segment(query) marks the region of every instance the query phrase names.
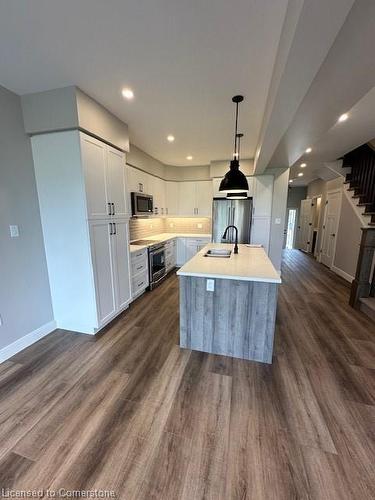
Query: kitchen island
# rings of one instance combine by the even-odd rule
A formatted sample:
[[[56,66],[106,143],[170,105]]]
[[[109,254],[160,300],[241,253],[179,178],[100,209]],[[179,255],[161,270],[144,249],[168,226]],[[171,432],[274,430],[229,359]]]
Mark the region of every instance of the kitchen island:
[[[180,286],[180,346],[194,350],[268,363],[272,361],[278,286],[282,281],[263,248],[254,248],[240,243],[238,255],[233,253],[233,245],[212,243],[207,245],[178,271]],[[229,258],[204,256],[208,250],[232,250]]]

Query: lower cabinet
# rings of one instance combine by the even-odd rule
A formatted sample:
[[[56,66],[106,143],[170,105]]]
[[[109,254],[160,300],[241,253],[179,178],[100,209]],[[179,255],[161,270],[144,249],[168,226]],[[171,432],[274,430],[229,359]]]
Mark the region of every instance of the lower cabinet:
[[[176,239],[171,239],[173,240],[168,240],[165,244],[165,255],[166,271],[169,272],[176,267],[177,261],[177,244]]]
[[[181,266],[193,257],[206,245],[211,241],[210,238],[178,238],[177,243],[177,265]]]
[[[90,223],[90,231],[91,251],[96,298],[96,305],[98,324],[99,328],[104,325],[129,304],[131,297],[129,266],[129,232],[128,221],[103,221],[94,221]]]
[[[148,257],[148,248],[143,248],[145,249],[138,250],[131,253],[130,261],[131,261],[131,294],[133,300],[139,296],[145,291],[149,284]]]
[[[251,235],[251,244],[261,244],[268,255],[269,249],[270,234],[271,222],[271,217],[266,216],[262,217],[256,217],[254,216],[252,220]]]

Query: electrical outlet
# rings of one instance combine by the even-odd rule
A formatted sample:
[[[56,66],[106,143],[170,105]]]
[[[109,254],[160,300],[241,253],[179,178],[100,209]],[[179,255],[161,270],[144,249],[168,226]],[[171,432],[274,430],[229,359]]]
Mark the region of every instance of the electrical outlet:
[[[14,238],[19,237],[19,229],[17,225],[9,225],[10,233],[11,238]]]
[[[279,225],[280,223],[281,225],[281,218],[275,218],[275,224]]]
[[[169,225],[172,229],[174,227],[174,223],[170,223]]]
[[[198,229],[202,229],[203,225],[200,223],[198,223],[197,226]]]
[[[215,280],[213,279],[207,279],[206,282],[206,290],[212,292],[214,292],[215,286]]]

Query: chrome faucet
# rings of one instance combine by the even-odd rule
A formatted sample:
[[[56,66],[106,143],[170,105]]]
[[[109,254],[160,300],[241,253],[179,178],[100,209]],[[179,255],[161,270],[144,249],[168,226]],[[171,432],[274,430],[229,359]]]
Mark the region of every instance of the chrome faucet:
[[[235,241],[234,250],[234,254],[238,254],[238,229],[237,227],[233,225],[228,225],[225,230],[222,238],[225,239],[226,239],[226,237],[228,229],[233,228],[235,229]]]

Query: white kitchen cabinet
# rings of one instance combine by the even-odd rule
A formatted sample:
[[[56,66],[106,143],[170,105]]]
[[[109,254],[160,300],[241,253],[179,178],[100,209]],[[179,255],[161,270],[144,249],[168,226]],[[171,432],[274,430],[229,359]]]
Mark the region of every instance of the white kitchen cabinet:
[[[173,240],[168,240],[165,244],[165,259],[166,267],[167,273],[176,267],[177,260],[177,256],[176,239],[171,239]]]
[[[154,176],[149,176],[152,177],[151,183],[152,181],[152,186],[150,190],[149,194],[153,195],[154,213],[155,215],[164,216],[166,211],[165,208],[165,181],[159,178]]]
[[[170,181],[166,181],[165,185],[166,203],[166,210],[165,215],[171,216],[178,215],[179,199],[179,193],[178,182]]]
[[[196,184],[196,215],[202,216],[206,216],[211,217],[212,213],[213,190],[211,181],[198,181],[194,184]]]
[[[270,217],[272,210],[273,184],[273,175],[262,175],[254,177],[253,196],[253,211],[254,217]]]
[[[128,220],[117,220],[114,224],[114,233],[112,236],[114,260],[114,273],[116,289],[115,288],[116,306],[117,311],[124,309],[129,303],[131,299],[130,273],[129,270],[130,266],[129,249],[129,224]]]
[[[192,181],[188,181],[184,182],[178,182],[179,194],[179,215],[187,216],[191,216],[195,215],[196,207],[196,183]]]
[[[131,291],[133,300],[141,295],[145,291],[149,284],[148,261],[148,252],[147,247],[138,251],[132,252],[130,257],[131,265]]]
[[[254,216],[252,220],[251,235],[251,244],[261,244],[265,250],[268,255],[269,248],[270,232],[271,224],[271,217],[265,216]]]
[[[200,216],[204,217],[211,216],[212,208],[212,200],[213,198],[212,181],[185,181],[178,183],[179,192],[178,195],[178,199],[179,205],[178,212],[180,216]]]
[[[116,312],[124,308],[129,302],[131,297],[130,290],[129,261],[129,252],[128,221],[120,221],[115,222],[101,221],[95,221],[90,223],[90,230],[91,248],[97,304],[99,326],[103,326],[114,316]]]
[[[105,324],[114,314],[116,310],[115,296],[114,267],[113,243],[111,235],[112,223],[105,221],[95,221],[90,224],[90,236],[92,252],[92,258],[96,296],[98,320],[99,325]]]
[[[128,175],[128,193],[135,192],[142,192],[146,194],[153,194],[149,192],[149,177],[152,177],[146,173],[134,167],[129,166],[127,167]]]
[[[127,210],[124,195],[126,184],[124,170],[123,154],[78,131],[77,130],[36,135],[31,138],[36,181],[39,201],[54,316],[58,328],[90,334],[94,334],[130,304],[130,287],[128,218],[120,219],[119,213],[113,217],[102,207],[112,199],[104,197],[113,194],[113,202],[120,214]]]
[[[210,242],[210,238],[204,238],[206,237],[198,238],[191,238],[185,237],[187,238],[177,238],[177,265],[181,266],[190,259],[206,245]]]
[[[109,216],[124,217],[128,216],[128,207],[126,198],[125,179],[125,154],[84,133],[79,133],[81,148],[81,157],[84,175],[84,181],[86,193],[88,219],[102,219]]]

